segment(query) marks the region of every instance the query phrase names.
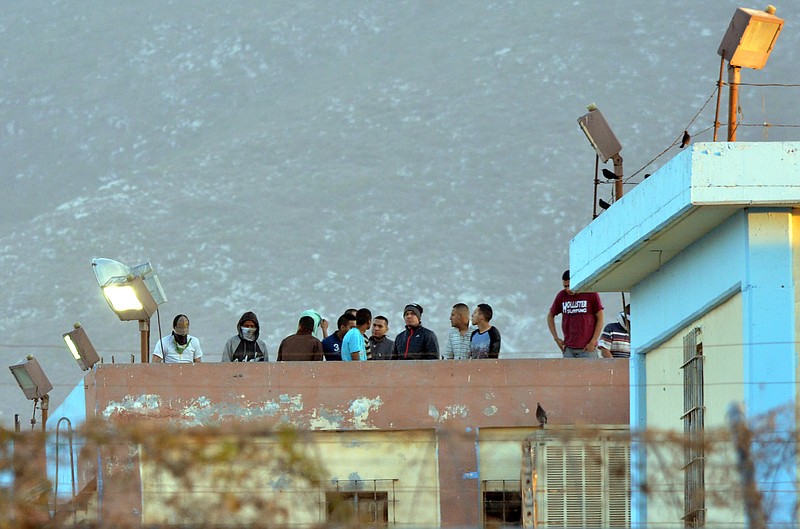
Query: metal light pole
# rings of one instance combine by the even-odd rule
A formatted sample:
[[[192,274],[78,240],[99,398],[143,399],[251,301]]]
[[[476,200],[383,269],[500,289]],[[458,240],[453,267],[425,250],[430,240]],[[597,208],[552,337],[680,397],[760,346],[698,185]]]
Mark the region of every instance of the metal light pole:
[[[582,116],[577,120],[580,127],[595,150],[597,155],[595,167],[595,196],[594,217],[598,216],[596,212],[597,198],[596,194],[599,181],[597,177],[598,161],[605,163],[610,159],[614,162],[614,201],[619,200],[623,194],[623,160],[620,154],[622,146],[602,114],[594,103],[587,106],[588,113]]]
[[[723,59],[729,61],[728,77],[729,91],[728,120],[728,141],[736,141],[736,136],[740,75],[740,68],[745,67],[755,69],[762,69],[765,65],[774,46],[775,41],[782,28],[784,20],[775,16],[776,8],[770,5],[763,11],[738,7],[733,17],[718,49],[718,53]],[[715,119],[715,141],[718,124]]]

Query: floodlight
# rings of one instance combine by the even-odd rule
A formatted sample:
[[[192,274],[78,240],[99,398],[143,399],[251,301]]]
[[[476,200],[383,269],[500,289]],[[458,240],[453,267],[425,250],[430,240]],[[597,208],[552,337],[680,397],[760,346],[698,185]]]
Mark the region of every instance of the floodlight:
[[[738,93],[740,82],[740,67],[761,69],[765,66],[784,21],[774,15],[776,7],[769,5],[764,11],[742,8],[736,10],[727,30],[718,49],[718,53],[721,57],[719,86],[721,93],[722,81],[722,67],[725,61],[729,61],[728,78],[729,91],[728,112],[728,141],[736,141],[738,102]],[[718,92],[717,107],[717,114],[714,125],[714,138],[715,141],[719,124],[718,116],[719,112],[720,95]]]
[[[623,162],[620,154],[622,146],[606,120],[596,105],[592,103],[586,107],[589,112],[577,119],[580,127],[601,160],[605,163],[612,158],[614,165],[614,173],[603,168],[603,174],[608,178],[614,180],[614,197],[616,201],[623,196]],[[597,192],[597,181],[595,177],[595,197]],[[609,177],[607,173],[613,174],[614,178]]]
[[[79,323],[75,323],[73,331],[63,334],[63,338],[68,348],[82,370],[86,371],[92,368],[94,364],[100,360],[99,356],[85,331]]]
[[[718,49],[718,54],[728,61],[731,66],[761,69],[765,66],[783,24],[784,20],[774,15],[775,9],[772,5],[763,11],[738,7],[733,17]]]
[[[126,298],[132,294],[131,290],[112,292],[118,303],[122,303],[121,307],[128,307],[124,309],[116,308],[106,293],[107,287],[116,286],[124,286],[133,282],[133,278],[140,277],[156,306],[166,303],[167,298],[162,286],[149,261],[134,267],[129,267],[119,262],[104,258],[97,258],[91,261],[98,284],[103,291],[112,309],[119,314],[118,310],[129,310],[133,307],[141,311],[140,305],[148,305],[142,297],[137,296],[139,300],[138,304]],[[127,320],[144,318],[124,318]],[[154,308],[147,317],[154,313]]]
[[[149,319],[157,310],[159,305],[167,301],[164,291],[150,263],[144,263],[135,267],[129,267],[114,260],[102,258],[92,259],[92,265],[98,283],[109,305],[122,321],[129,321],[138,320],[141,337],[141,354],[143,363],[149,362]]]
[[[8,367],[28,400],[43,399],[53,388],[52,384],[44,373],[38,362],[32,355],[28,355],[26,359],[16,364]]]
[[[578,119],[578,123],[581,129],[584,133],[592,146],[600,157],[604,164],[611,158],[619,154],[622,148],[620,143],[604,117],[597,107],[593,105],[589,105],[590,112],[582,116]]]
[[[115,278],[109,281],[102,289],[103,293],[112,309],[122,321],[148,320],[156,312],[158,305],[144,283],[141,277],[136,276],[129,278]]]

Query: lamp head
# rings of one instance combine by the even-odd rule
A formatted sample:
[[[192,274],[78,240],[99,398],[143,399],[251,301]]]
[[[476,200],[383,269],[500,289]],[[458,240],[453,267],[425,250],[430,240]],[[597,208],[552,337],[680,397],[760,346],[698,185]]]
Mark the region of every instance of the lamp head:
[[[43,398],[53,389],[52,385],[36,359],[32,355],[28,355],[26,359],[14,365],[8,366],[27,399],[31,400]]]
[[[62,335],[67,346],[81,369],[84,371],[91,369],[100,359],[94,347],[85,331],[79,323],[76,323],[73,330]]]
[[[102,258],[97,258],[92,260],[92,265],[96,279],[107,301],[112,309],[122,321],[139,320],[147,320],[157,309],[159,305],[168,301],[158,278],[149,262],[133,267],[129,267],[114,260]]]
[[[774,15],[776,9],[769,5],[765,11],[742,8],[736,10],[727,30],[718,49],[718,54],[728,60],[731,66],[761,69],[765,66],[783,24],[784,20]]]
[[[118,277],[111,280],[101,289],[112,309],[122,321],[147,320],[156,312],[158,305],[150,293],[141,277],[135,276],[131,278]]]
[[[604,163],[609,159],[621,152],[622,146],[602,114],[596,105],[592,104],[586,107],[589,108],[589,112],[578,119],[578,123],[581,129],[598,155]]]

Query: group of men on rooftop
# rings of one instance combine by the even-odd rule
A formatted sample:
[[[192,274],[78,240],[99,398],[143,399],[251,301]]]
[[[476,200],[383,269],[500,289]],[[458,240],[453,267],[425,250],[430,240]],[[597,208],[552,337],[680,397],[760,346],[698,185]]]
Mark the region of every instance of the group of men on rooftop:
[[[349,309],[337,319],[337,331],[327,335],[328,322],[315,311],[307,310],[301,314],[296,333],[285,338],[278,347],[277,361],[336,361],[460,359],[499,358],[501,334],[490,322],[494,313],[488,304],[479,304],[469,318],[469,308],[460,302],[454,306],[451,315],[452,329],[442,356],[436,334],[421,324],[423,309],[419,304],[407,304],[403,313],[405,328],[392,340],[388,338],[389,322],[385,316],[372,317],[370,309]],[[203,353],[197,337],[189,335],[189,321],[187,315],[179,314],[173,321],[173,332],[159,341],[153,352],[153,362],[180,363],[202,362]],[[259,338],[260,328],[257,316],[252,312],[244,312],[237,324],[237,334],[226,342],[222,355],[222,362],[269,361],[266,344]],[[319,328],[324,338],[320,341],[315,335]],[[371,328],[371,336],[366,335]],[[474,327],[469,326],[470,320]]]
[[[499,357],[501,340],[500,332],[490,323],[493,315],[492,307],[484,303],[477,305],[472,314],[466,304],[458,303],[453,306],[450,317],[451,328],[441,354],[436,334],[421,324],[423,307],[413,303],[405,306],[403,313],[405,328],[392,340],[388,338],[389,319],[381,315],[374,317],[369,309],[349,309],[338,318],[336,331],[328,335],[328,322],[312,309],[301,313],[296,333],[285,338],[278,347],[277,361],[333,361],[475,359]],[[570,289],[570,274],[568,269],[562,276],[563,288],[556,296],[547,314],[548,328],[564,358],[594,358],[601,357],[628,358],[630,354],[630,305],[619,313],[619,321],[604,326],[603,306],[598,294],[593,292],[576,293]],[[269,361],[266,343],[259,338],[260,328],[255,312],[244,312],[237,325],[237,334],[227,341],[222,351],[222,362]],[[158,342],[153,353],[153,362],[182,363],[200,362],[203,355],[198,339],[188,334],[190,320],[181,313],[173,321],[173,333]],[[563,338],[558,335],[554,318],[560,315]],[[324,338],[320,341],[315,335],[319,328]]]

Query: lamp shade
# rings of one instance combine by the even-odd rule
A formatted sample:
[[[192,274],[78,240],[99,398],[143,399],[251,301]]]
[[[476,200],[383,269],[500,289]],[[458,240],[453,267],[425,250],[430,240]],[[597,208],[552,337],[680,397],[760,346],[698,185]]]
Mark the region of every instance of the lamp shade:
[[[117,261],[105,258],[96,258],[92,260],[92,265],[98,285],[102,288],[104,286],[111,280],[115,278],[132,276],[133,275],[130,267]]]
[[[54,388],[43,371],[37,360],[30,354],[26,359],[16,364],[8,367],[28,400],[32,400],[42,398]]]
[[[738,8],[735,12],[733,17],[718,49],[718,54],[728,60],[731,66],[759,69],[764,67],[774,46],[776,40],[782,28],[784,20],[769,12],[743,8]]]
[[[80,368],[84,371],[91,369],[100,359],[95,349],[83,327],[76,323],[74,329],[67,333],[63,334],[63,338],[68,348],[78,364]]]
[[[579,118],[578,123],[580,127],[593,147],[604,163],[610,158],[618,154],[621,150],[622,146],[602,114],[598,109],[595,108]]]

